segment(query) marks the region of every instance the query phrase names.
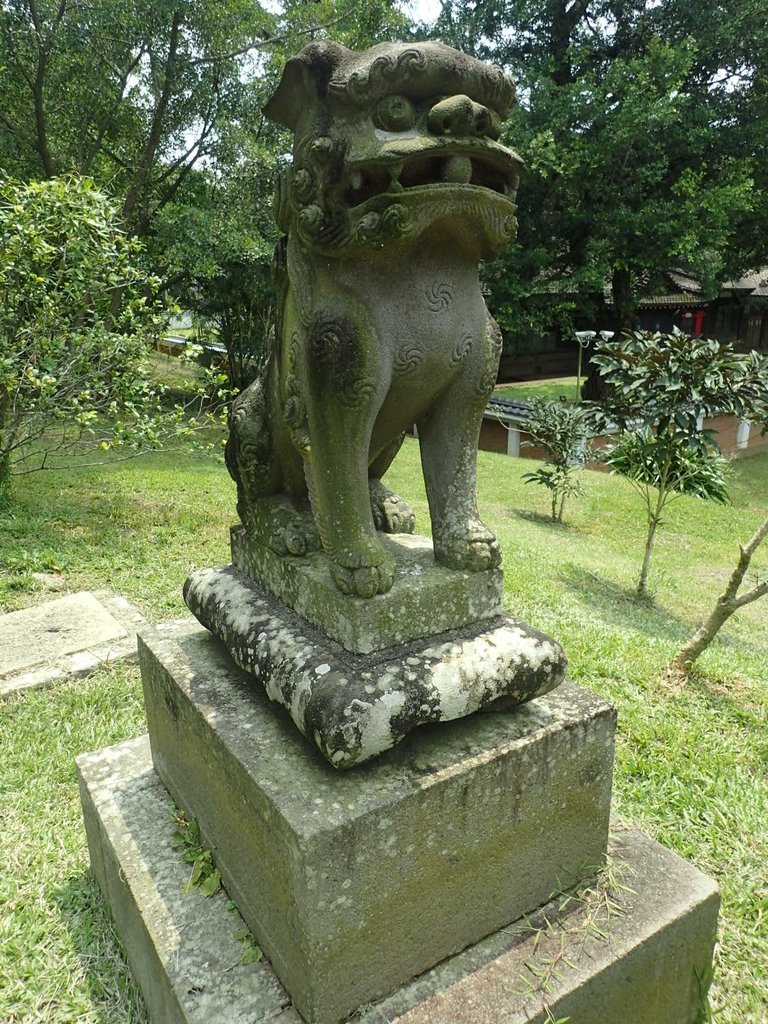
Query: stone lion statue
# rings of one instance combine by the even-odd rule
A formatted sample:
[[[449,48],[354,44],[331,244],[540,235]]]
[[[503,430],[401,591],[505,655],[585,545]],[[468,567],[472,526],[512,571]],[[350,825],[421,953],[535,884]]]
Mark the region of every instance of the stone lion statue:
[[[281,82],[265,108],[265,115],[294,132],[293,164],[278,180],[275,216],[284,236],[277,249],[278,314],[265,371],[233,404],[225,459],[238,488],[238,514],[253,534],[278,552],[299,556],[321,544],[338,588],[363,599],[391,589],[395,568],[376,531],[411,532],[415,521],[410,506],[381,483],[409,428],[416,423],[431,517],[435,560],[447,566],[473,572],[495,567],[501,562],[497,539],[479,519],[476,507],[476,451],[483,413],[496,379],[501,347],[500,330],[487,311],[478,276],[478,262],[495,257],[516,234],[515,197],[521,163],[518,155],[498,142],[501,126],[514,101],[514,86],[503,72],[438,43],[379,45],[358,54],[327,40],[310,44],[286,64]]]

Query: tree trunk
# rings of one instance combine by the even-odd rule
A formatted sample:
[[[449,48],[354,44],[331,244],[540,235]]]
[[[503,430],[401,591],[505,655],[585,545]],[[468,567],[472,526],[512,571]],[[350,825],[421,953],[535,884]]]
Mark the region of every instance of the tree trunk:
[[[553,66],[553,81],[558,86],[569,84],[574,79],[570,50],[573,34],[590,6],[588,0],[549,0],[548,11],[550,19],[549,49]]]
[[[176,69],[177,55],[183,19],[180,11],[174,11],[172,17],[167,54],[164,67],[162,87],[153,112],[151,125],[144,148],[139,159],[133,178],[122,208],[122,216],[128,225],[135,229],[136,225],[132,223],[135,209],[141,205],[162,139],[166,113],[176,84]]]
[[[613,308],[614,320],[614,329],[620,333],[631,328],[633,323],[634,301],[631,273],[627,268],[617,268],[613,269],[612,278]]]
[[[758,583],[754,588],[739,596],[737,595],[755,552],[768,535],[768,519],[766,519],[746,545],[740,547],[740,557],[724,592],[718,599],[714,610],[689,641],[680,648],[671,663],[671,668],[675,671],[687,676],[692,665],[712,641],[722,626],[734,612],[748,604],[768,594],[768,581]]]
[[[658,525],[658,517],[654,516],[651,520],[647,537],[643,562],[640,577],[637,588],[637,595],[644,597],[648,595],[648,581],[651,557]]]
[[[10,415],[11,401],[7,393],[3,393],[0,397],[0,496],[7,487],[10,481],[11,469],[11,459],[12,441],[10,437]]]
[[[691,666],[709,645],[725,622],[729,619],[736,609],[733,604],[721,597],[709,617],[700,627],[691,639],[681,647],[671,663],[671,668],[675,671],[687,675]]]
[[[612,270],[612,289],[613,299],[612,322],[611,328],[614,333],[614,339],[618,339],[623,332],[632,328],[634,315],[634,297],[632,285],[632,276],[629,270],[617,267]],[[607,387],[596,366],[588,360],[588,369],[582,392],[584,399],[594,401],[602,401],[606,398]],[[592,355],[591,346],[588,350],[588,357]]]

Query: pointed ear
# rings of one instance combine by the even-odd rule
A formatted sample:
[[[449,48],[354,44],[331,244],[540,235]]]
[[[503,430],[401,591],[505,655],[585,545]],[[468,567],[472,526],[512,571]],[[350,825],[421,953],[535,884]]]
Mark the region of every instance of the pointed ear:
[[[294,132],[300,116],[308,105],[327,96],[329,82],[336,69],[351,52],[344,47],[329,40],[310,44],[286,63],[279,85],[263,109],[265,116]]]
[[[305,108],[311,84],[305,63],[300,57],[293,57],[286,63],[279,86],[263,108],[264,115],[271,120],[289,129],[294,132],[301,111]]]

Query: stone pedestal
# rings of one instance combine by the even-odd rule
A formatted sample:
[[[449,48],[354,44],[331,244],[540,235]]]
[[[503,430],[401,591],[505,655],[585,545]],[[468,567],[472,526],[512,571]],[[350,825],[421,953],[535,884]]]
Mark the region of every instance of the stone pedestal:
[[[277,555],[261,538],[253,538],[244,525],[231,528],[231,552],[233,565],[321,631],[325,637],[335,641],[351,652],[365,654],[502,615],[503,576],[500,569],[478,572],[461,572],[435,563],[431,539],[423,536],[404,534],[378,535],[379,541],[396,562],[395,584],[389,592],[366,599],[352,597],[341,592],[332,580],[326,555],[319,550],[297,557]]]
[[[185,621],[170,629],[143,633],[140,654],[154,767],[173,798],[198,821],[205,844],[211,848],[225,886],[305,1020],[313,1024],[336,1024],[360,1005],[385,995],[435,964],[543,904],[553,895],[596,873],[605,857],[610,801],[615,713],[608,703],[568,683],[512,712],[478,714],[458,722],[422,727],[369,766],[341,775],[306,744],[286,716],[269,704],[257,680],[234,669],[229,656],[206,631]]]
[[[620,884],[612,894],[614,913],[588,892],[570,903],[558,898],[542,910],[496,932],[411,981],[379,1003],[360,1008],[355,1024],[528,1024],[567,1017],[570,1024],[695,1024],[700,1018],[715,936],[719,900],[716,885],[690,865],[633,829],[613,836],[612,869]],[[93,871],[110,908],[153,1024],[302,1024],[302,1019],[267,960],[242,964],[244,923],[223,892],[207,900],[197,892],[184,893],[190,867],[171,846],[174,829],[167,792],[153,770],[147,737],[78,758],[82,799]]]
[[[110,907],[155,1024],[339,1024],[351,1015],[364,1024],[539,1024],[564,1016],[573,1024],[629,1024],[668,1024],[696,1024],[706,991],[720,901],[714,883],[658,845],[633,832],[621,836],[612,853],[621,884],[610,895],[617,914],[598,896],[584,891],[604,863],[608,837],[615,711],[606,701],[568,682],[511,710],[492,709],[452,721],[421,725],[371,763],[341,774],[297,731],[287,712],[273,704],[255,675],[238,670],[221,642],[190,619],[142,633],[140,655],[151,746],[137,740],[79,759],[81,789],[92,867]],[[181,895],[190,870],[172,844],[171,798],[196,820],[223,880],[227,896]],[[241,964],[243,921],[269,959]],[[288,663],[271,657],[264,668],[278,680]],[[552,897],[581,887],[579,899]]]
[[[305,737],[313,743],[336,769],[349,769],[388,750],[418,725],[455,720],[490,706],[515,706],[554,689],[565,678],[566,658],[556,641],[505,615],[369,654],[351,653],[312,626],[232,566],[200,570],[187,581],[184,592],[186,604],[204,626],[222,640],[238,665],[256,678],[272,700],[282,705]],[[343,608],[369,611],[371,636],[376,618],[375,599],[344,598],[328,578],[326,592],[333,591]],[[424,615],[418,625],[410,624],[409,630],[424,629]]]

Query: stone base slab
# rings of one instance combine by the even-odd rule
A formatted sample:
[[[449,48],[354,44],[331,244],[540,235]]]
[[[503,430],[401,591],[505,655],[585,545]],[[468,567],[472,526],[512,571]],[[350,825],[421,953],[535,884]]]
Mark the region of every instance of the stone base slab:
[[[331,578],[327,556],[320,550],[300,557],[279,555],[250,535],[243,525],[231,529],[232,562],[245,575],[260,584],[310,623],[351,652],[368,653],[498,616],[502,613],[502,571],[492,570],[475,573],[454,570],[435,563],[431,541],[424,536],[403,534],[379,535],[380,542],[395,559],[395,582],[390,592],[367,599],[344,595]]]
[[[136,628],[144,622],[141,614],[123,598],[107,590],[72,594],[28,608],[0,616],[0,698],[19,691],[46,687],[67,678],[86,675],[105,663],[137,657]]]
[[[238,666],[257,677],[271,699],[286,708],[301,732],[318,747],[331,764],[343,770],[358,765],[388,750],[417,726],[459,718],[501,701],[509,708],[551,691],[563,681],[567,665],[563,649],[552,639],[507,616],[370,655],[353,655],[322,635],[233,567],[199,570],[186,583],[183,596],[196,618],[225,644]]]
[[[270,704],[256,680],[237,669],[219,643],[206,631],[188,621],[141,634],[140,655],[153,760],[160,777],[177,803],[197,820],[233,899],[304,1017],[313,1024],[335,1024],[361,1004],[389,993],[415,975],[547,901],[552,894],[597,872],[605,857],[611,789],[615,711],[609,703],[569,683],[510,712],[487,713],[416,729],[396,748],[356,771],[339,774],[303,741],[285,714]]]
[[[77,758],[81,798],[92,870],[112,914],[130,966],[146,1002],[152,1024],[298,1024],[300,1018],[290,1007],[290,999],[265,960],[242,965],[244,925],[238,914],[227,909],[228,898],[222,891],[207,900],[198,891],[185,892],[192,868],[172,845],[175,829],[170,798],[153,769],[147,736]]]
[[[613,872],[621,884],[611,895],[617,912],[596,911],[594,900],[557,900],[532,917],[506,927],[412,981],[380,1003],[364,1007],[354,1019],[357,1024],[541,1024],[567,1016],[570,1024],[695,1024],[704,999],[715,937],[719,899],[716,886],[696,869],[635,830],[621,831],[614,837]],[[171,846],[174,829],[168,795],[152,769],[148,741],[144,737],[77,759],[92,868],[115,921],[131,967],[146,1000],[151,1024],[301,1024],[302,1020],[267,961],[242,965],[242,919],[229,909],[224,892],[206,900],[198,893],[183,894],[190,867]]]

